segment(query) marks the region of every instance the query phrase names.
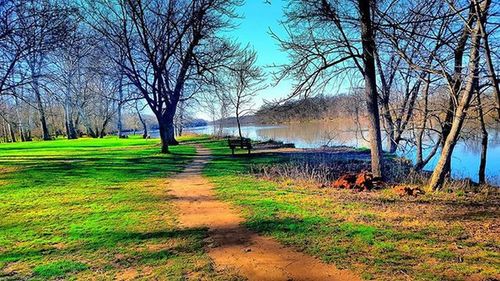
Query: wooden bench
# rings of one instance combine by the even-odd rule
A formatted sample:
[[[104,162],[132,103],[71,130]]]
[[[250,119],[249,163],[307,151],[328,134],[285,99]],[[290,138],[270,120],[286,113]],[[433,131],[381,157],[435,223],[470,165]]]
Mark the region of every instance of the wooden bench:
[[[245,148],[248,150],[248,154],[250,154],[252,148],[251,139],[247,138],[242,138],[244,139],[238,138],[231,138],[229,139],[228,140],[228,145],[232,151],[232,155],[234,156],[236,147],[240,147],[241,149]]]

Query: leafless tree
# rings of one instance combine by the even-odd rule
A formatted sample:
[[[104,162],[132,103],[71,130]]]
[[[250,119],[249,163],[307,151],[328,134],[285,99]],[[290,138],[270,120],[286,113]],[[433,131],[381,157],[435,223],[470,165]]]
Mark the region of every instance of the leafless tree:
[[[383,177],[382,164],[382,141],[381,137],[375,62],[375,53],[376,49],[372,10],[374,1],[362,1],[296,0],[290,2],[286,9],[287,20],[285,24],[288,31],[287,38],[281,38],[275,34],[274,36],[279,42],[283,50],[291,54],[292,60],[290,64],[282,66],[278,79],[279,80],[291,77],[298,81],[295,87],[294,95],[303,94],[308,95],[319,89],[323,90],[334,79],[339,79],[340,75],[353,71],[358,73],[363,77],[365,86],[365,97],[367,108],[369,124],[372,170],[375,177]]]
[[[148,0],[142,1],[128,0],[104,1],[88,1],[88,12],[89,23],[105,36],[111,43],[125,55],[124,62],[115,56],[115,62],[119,64],[127,78],[134,84],[146,101],[158,120],[163,153],[169,153],[168,145],[177,143],[174,137],[174,116],[186,81],[192,76],[211,72],[218,66],[223,65],[225,56],[231,51],[231,45],[218,32],[231,26],[230,20],[236,16],[233,8],[242,3],[238,0],[211,0],[177,1]]]
[[[480,1],[472,0],[471,2],[475,16],[469,16],[469,18],[465,23],[465,29],[470,30],[471,37],[468,68],[469,72],[463,89],[461,90],[462,96],[455,111],[452,124],[448,134],[443,134],[444,142],[440,158],[435,168],[429,183],[429,188],[433,190],[439,189],[442,187],[445,177],[448,172],[447,169],[451,160],[451,155],[456,144],[473,95],[475,91],[475,87],[479,74],[479,62],[481,39],[482,38],[481,27],[486,20],[491,0],[486,0]],[[472,22],[470,19],[471,17],[475,19]]]
[[[39,113],[40,121],[42,129],[42,138],[50,141],[51,137],[49,130],[41,90],[40,80],[43,75],[42,71],[47,62],[46,59],[49,53],[53,51],[64,41],[67,36],[74,28],[71,18],[73,12],[72,8],[51,0],[42,0],[40,1],[30,0],[20,1],[17,7],[17,12],[20,16],[19,25],[22,31],[19,36],[26,45],[28,49],[28,53],[25,58],[26,65],[30,74],[31,84],[31,88],[33,92]]]
[[[265,80],[264,75],[260,67],[256,65],[257,53],[248,46],[241,51],[234,62],[229,66],[228,81],[227,85],[229,85],[227,98],[229,99],[235,114],[239,137],[243,139],[241,127],[241,118],[251,112],[253,104],[253,98],[261,91],[267,87],[264,84]]]

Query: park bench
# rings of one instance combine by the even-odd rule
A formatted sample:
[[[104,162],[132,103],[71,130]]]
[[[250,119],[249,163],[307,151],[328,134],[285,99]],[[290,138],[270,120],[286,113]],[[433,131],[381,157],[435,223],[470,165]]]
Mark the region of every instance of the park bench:
[[[232,151],[232,155],[234,156],[236,147],[240,147],[241,149],[245,148],[248,150],[248,154],[250,154],[252,146],[251,141],[249,138],[232,138],[228,139],[228,145]]]

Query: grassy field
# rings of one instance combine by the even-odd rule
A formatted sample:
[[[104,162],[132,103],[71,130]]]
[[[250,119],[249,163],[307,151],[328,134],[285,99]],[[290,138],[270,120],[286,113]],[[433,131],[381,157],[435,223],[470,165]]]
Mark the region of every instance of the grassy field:
[[[105,280],[132,278],[182,280],[189,276],[195,279],[212,280],[222,278],[213,272],[210,261],[203,251],[203,240],[207,234],[205,229],[180,230],[176,225],[176,220],[166,190],[167,177],[181,170],[196,150],[190,146],[172,147],[173,155],[159,155],[158,140],[126,139],[107,138],[101,139],[58,140],[47,142],[0,144],[0,280],[92,279]]]
[[[159,155],[158,140],[105,138],[7,144],[0,145],[0,280],[92,279],[97,280],[129,279],[206,280],[227,280],[233,278],[229,273],[216,273],[203,249],[207,229],[182,229],[178,227],[171,199],[167,193],[168,176],[181,171],[196,150],[188,144],[172,147],[173,155]],[[365,279],[388,280],[496,280],[500,278],[500,242],[498,197],[472,197],[463,193],[427,195],[414,199],[402,199],[387,191],[360,193],[322,188],[306,183],[291,180],[271,181],[248,173],[252,165],[275,163],[286,160],[275,155],[257,154],[232,156],[224,141],[192,139],[211,148],[215,156],[204,172],[216,186],[219,197],[240,207],[250,229],[274,237],[281,242],[341,267],[353,270]]]
[[[239,206],[247,220],[246,225],[257,232],[272,236],[284,244],[318,257],[327,262],[334,263],[339,267],[354,270],[365,279],[388,280],[498,280],[500,276],[500,243],[498,199],[489,201],[483,198],[471,198],[461,194],[447,194],[427,195],[414,199],[402,199],[388,191],[364,193],[354,193],[344,190],[332,190],[290,180],[275,181],[265,180],[248,174],[249,166],[261,163],[273,163],[280,160],[273,156],[260,155],[229,157],[230,152],[225,146],[225,142],[206,143],[217,157],[205,168],[205,173],[217,187],[218,196]]]

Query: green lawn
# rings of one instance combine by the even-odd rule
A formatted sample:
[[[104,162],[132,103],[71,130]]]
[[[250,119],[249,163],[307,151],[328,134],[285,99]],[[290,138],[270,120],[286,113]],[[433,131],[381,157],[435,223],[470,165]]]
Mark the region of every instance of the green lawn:
[[[445,194],[427,195],[417,200],[400,199],[387,191],[367,193],[354,193],[344,190],[332,190],[286,180],[278,182],[258,178],[249,174],[249,167],[258,163],[272,163],[281,160],[275,156],[261,155],[246,156],[242,154],[232,157],[224,142],[212,142],[207,145],[216,156],[204,172],[216,186],[219,197],[240,207],[247,220],[246,225],[257,232],[272,236],[284,244],[318,257],[341,268],[354,270],[365,279],[388,280],[470,280],[495,280],[500,277],[500,240],[494,227],[498,221],[498,207],[491,206],[481,209],[470,202]]]
[[[219,278],[212,269],[210,261],[203,251],[203,240],[206,236],[206,229],[193,229],[183,230],[177,227],[166,185],[168,176],[181,171],[184,165],[189,162],[195,150],[191,145],[172,147],[173,155],[159,155],[158,140],[104,138],[100,139],[61,140],[42,142],[0,144],[0,280],[92,279],[105,280],[134,277],[147,279],[156,278],[172,280],[183,280],[188,276],[198,279],[213,280]]]
[[[178,227],[171,199],[167,193],[168,176],[181,171],[196,150],[189,143],[171,148],[173,155],[159,155],[158,140],[104,138],[8,144],[0,144],[0,280],[92,279],[103,280],[123,279],[212,280],[227,280],[234,277],[229,273],[216,273],[203,249],[207,229],[182,229]],[[248,173],[252,165],[275,163],[286,160],[275,155],[252,154],[249,158],[242,149],[237,157],[231,157],[225,141],[211,141],[206,138],[185,138],[184,141],[197,141],[211,148],[215,156],[203,173],[216,185],[218,196],[240,207],[249,228],[274,237],[281,242],[344,268],[353,270],[366,279],[392,280],[486,280],[500,277],[499,239],[497,232],[498,207],[491,207],[492,202],[473,202],[453,196],[424,196],[417,200],[400,199],[385,191],[358,194],[347,191],[321,188],[288,180],[278,182],[258,178]]]

